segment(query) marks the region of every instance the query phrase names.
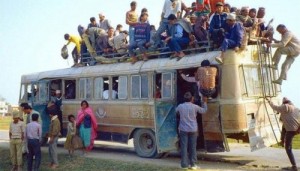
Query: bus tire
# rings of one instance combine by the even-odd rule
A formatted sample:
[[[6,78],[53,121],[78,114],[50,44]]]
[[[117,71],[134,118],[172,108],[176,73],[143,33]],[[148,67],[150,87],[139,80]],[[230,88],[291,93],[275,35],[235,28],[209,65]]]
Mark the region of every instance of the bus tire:
[[[148,158],[156,158],[160,157],[160,154],[157,153],[157,146],[156,141],[155,134],[152,130],[148,129],[138,129],[134,134],[134,144],[135,152],[136,152],[138,156]]]

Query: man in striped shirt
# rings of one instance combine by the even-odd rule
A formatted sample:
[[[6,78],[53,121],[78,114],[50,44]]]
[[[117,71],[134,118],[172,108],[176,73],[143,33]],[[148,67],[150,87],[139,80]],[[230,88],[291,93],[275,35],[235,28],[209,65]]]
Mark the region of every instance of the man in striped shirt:
[[[299,109],[295,107],[289,99],[285,98],[283,98],[283,103],[280,105],[276,105],[268,99],[267,100],[269,103],[272,109],[277,111],[277,112],[281,113],[281,117],[283,124],[284,128],[286,129],[285,140],[285,144],[284,144],[286,152],[292,165],[291,170],[297,170],[296,162],[294,156],[292,152],[292,141],[295,135],[299,134],[298,133],[299,128],[300,124],[300,116]]]

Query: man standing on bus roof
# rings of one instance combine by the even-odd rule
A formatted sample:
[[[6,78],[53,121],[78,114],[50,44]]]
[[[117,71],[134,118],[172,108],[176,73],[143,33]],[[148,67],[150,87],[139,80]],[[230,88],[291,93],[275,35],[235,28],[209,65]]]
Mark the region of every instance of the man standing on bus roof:
[[[292,165],[292,167],[287,169],[295,171],[298,170],[296,164],[296,162],[294,156],[292,152],[292,141],[295,135],[297,135],[299,131],[300,121],[300,116],[299,109],[295,107],[291,101],[285,97],[283,99],[283,103],[280,105],[274,105],[268,98],[267,100],[269,103],[272,109],[278,111],[280,114],[281,112],[281,117],[283,124],[284,128],[286,129],[285,140],[285,144],[284,144],[286,152],[290,161]]]
[[[286,80],[287,78],[287,73],[290,67],[294,61],[296,57],[300,54],[300,40],[291,32],[287,29],[285,25],[281,24],[279,24],[276,29],[281,35],[281,39],[280,41],[273,39],[275,43],[272,44],[268,43],[268,47],[269,46],[276,48],[277,48],[274,55],[272,59],[273,63],[271,67],[277,70],[281,55],[287,55],[286,59],[282,65],[281,69],[281,73],[278,79],[273,81],[273,83],[282,85],[282,80]]]
[[[196,148],[197,144],[198,128],[197,118],[197,113],[201,113],[202,114],[206,112],[207,110],[207,100],[206,98],[202,99],[204,100],[203,108],[196,105],[192,103],[193,101],[193,97],[191,93],[192,92],[187,92],[184,94],[184,98],[185,102],[179,105],[176,109],[176,113],[180,115],[180,120],[178,129],[179,129],[180,138],[181,150],[181,167],[184,169],[188,169],[189,167],[193,170],[196,170],[197,168],[196,164],[197,160],[197,155]]]
[[[65,34],[64,37],[64,39],[68,41],[66,45],[64,46],[68,46],[71,42],[75,44],[75,47],[72,52],[72,56],[74,61],[74,65],[78,64],[78,61],[81,56],[81,43],[82,41],[80,36]]]

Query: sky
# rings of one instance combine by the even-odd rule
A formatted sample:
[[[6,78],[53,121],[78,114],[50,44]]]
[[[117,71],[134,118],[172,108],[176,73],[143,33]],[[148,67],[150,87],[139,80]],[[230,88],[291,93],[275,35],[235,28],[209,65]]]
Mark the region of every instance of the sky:
[[[71,59],[65,60],[60,57],[60,50],[66,42],[63,37],[64,33],[77,34],[77,25],[87,26],[90,17],[96,17],[98,21],[98,14],[101,12],[105,14],[106,18],[110,20],[114,27],[118,24],[122,24],[124,29],[129,28],[125,23],[125,14],[130,9],[130,5],[131,0],[111,0],[107,1],[101,0],[11,0],[1,0],[0,3],[0,48],[0,57],[1,61],[0,74],[0,97],[4,97],[9,104],[18,104],[21,75],[37,72],[71,67],[73,63]],[[227,0],[231,5],[239,8],[243,6],[248,6],[252,8],[266,7],[266,20],[273,18],[275,27],[279,24],[285,24],[296,36],[300,38],[300,26],[298,16],[296,12],[300,10],[300,0],[289,0],[285,2],[281,0]],[[297,57],[288,74],[288,81],[284,81],[282,87],[282,96],[287,96],[300,108],[300,94],[299,85],[300,61]],[[137,12],[140,13],[141,9],[145,7],[148,8],[150,24],[158,26],[164,0],[137,0]],[[188,6],[195,0],[183,0]],[[275,38],[280,39],[280,35],[275,34]],[[70,45],[69,52],[72,50]],[[281,61],[284,61],[284,56]]]

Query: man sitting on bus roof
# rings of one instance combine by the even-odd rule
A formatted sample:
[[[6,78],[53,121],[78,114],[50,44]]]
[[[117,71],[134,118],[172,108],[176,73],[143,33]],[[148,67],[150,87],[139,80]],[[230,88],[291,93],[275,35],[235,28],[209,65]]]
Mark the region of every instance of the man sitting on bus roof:
[[[141,53],[144,61],[147,61],[148,59],[147,55],[146,54],[146,48],[144,47],[149,47],[150,43],[150,25],[151,24],[147,23],[148,18],[148,14],[147,13],[143,13],[140,18],[140,22],[135,25],[134,36],[134,41],[130,41],[129,49],[129,53],[131,57],[132,61],[131,62],[133,65],[138,60],[133,50],[137,48],[139,48],[139,50]]]
[[[300,40],[291,32],[287,29],[285,25],[281,24],[279,25],[278,25],[276,30],[282,35],[282,37],[280,41],[273,39],[276,42],[273,44],[268,43],[268,47],[269,46],[277,48],[274,55],[272,59],[273,63],[273,64],[272,68],[277,69],[282,54],[283,55],[287,55],[286,58],[285,62],[282,64],[281,71],[279,78],[276,80],[272,82],[281,85],[282,81],[287,79],[287,73],[290,67],[294,61],[296,57],[300,54]]]
[[[225,33],[225,39],[224,39],[220,48],[220,49],[222,52],[221,57],[216,57],[216,61],[222,64],[223,62],[222,60],[224,52],[228,49],[233,49],[237,52],[239,49],[241,47],[244,34],[244,29],[241,22],[236,22],[236,15],[231,13],[227,16],[226,21],[229,29],[228,32]]]
[[[177,18],[174,14],[170,14],[168,18],[169,23],[171,26],[170,34],[165,40],[169,47],[172,52],[176,52],[170,57],[177,57],[177,60],[179,60],[185,56],[185,55],[182,50],[182,49],[184,46],[188,46],[190,40],[189,37],[191,34],[192,33],[192,29],[191,24],[184,20],[177,20]]]

